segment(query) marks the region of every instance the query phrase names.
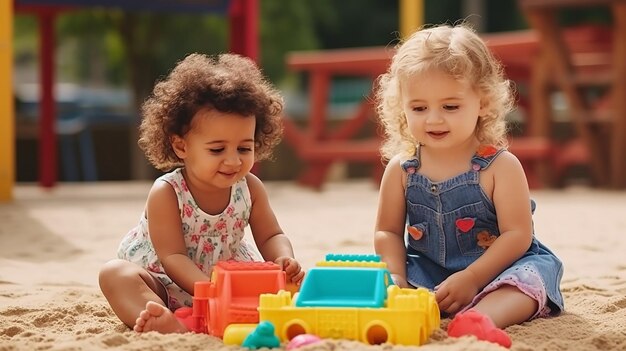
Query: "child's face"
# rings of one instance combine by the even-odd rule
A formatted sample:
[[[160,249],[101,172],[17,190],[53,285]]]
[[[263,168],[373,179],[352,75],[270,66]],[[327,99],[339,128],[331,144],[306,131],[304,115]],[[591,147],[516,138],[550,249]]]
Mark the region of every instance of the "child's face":
[[[251,116],[242,116],[237,114],[225,113],[211,109],[201,109],[193,118],[190,131],[183,138],[175,137],[173,146],[177,154],[184,162],[187,175],[191,181],[199,182],[198,186],[218,188],[228,188],[249,173],[254,163],[254,144],[255,118]]]
[[[459,81],[439,70],[430,70],[420,74],[411,76],[402,80],[400,85],[401,89],[402,108],[405,114],[410,132],[417,141],[428,147],[443,149],[465,145],[469,142],[473,144],[475,140],[475,130],[479,116],[483,113],[480,97],[474,90],[467,81]]]

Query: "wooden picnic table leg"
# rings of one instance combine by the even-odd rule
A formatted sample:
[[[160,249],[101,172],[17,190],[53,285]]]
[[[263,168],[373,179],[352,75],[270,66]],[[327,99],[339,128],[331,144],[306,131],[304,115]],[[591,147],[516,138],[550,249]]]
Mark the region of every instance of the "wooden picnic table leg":
[[[315,148],[316,144],[327,137],[327,117],[330,95],[330,86],[331,80],[328,72],[322,71],[312,71],[310,75],[309,90],[309,118],[308,129],[304,141],[300,143],[300,148]],[[330,167],[333,163],[325,161],[305,160],[305,168],[299,177],[299,183],[319,189],[323,183]]]
[[[622,188],[626,187],[626,96],[626,3],[622,2],[616,2],[613,6],[614,31],[613,74],[614,78],[612,96],[613,111],[611,139],[611,153],[610,157],[611,167],[611,185],[615,188]]]
[[[528,10],[525,14],[532,27],[539,31],[541,38],[541,49],[545,54],[553,69],[553,73],[559,87],[564,93],[568,101],[573,124],[582,141],[592,155],[590,162],[592,177],[598,185],[608,185],[608,180],[604,158],[599,145],[588,125],[587,120],[591,111],[575,85],[573,78],[574,72],[566,46],[561,35],[559,26],[556,21],[554,10],[547,10]]]
[[[536,56],[532,58],[532,66],[530,79],[529,100],[529,112],[526,119],[528,128],[525,134],[530,137],[535,138],[542,138],[550,140],[551,136],[551,129],[552,117],[549,95],[551,91],[551,84],[552,78],[550,74],[550,68],[545,56],[544,52],[540,50]],[[545,158],[534,162],[533,169],[534,173],[527,176],[536,176],[536,181],[540,184],[531,184],[531,186],[551,186],[554,178],[550,177],[549,166]],[[552,172],[557,172],[553,167]]]

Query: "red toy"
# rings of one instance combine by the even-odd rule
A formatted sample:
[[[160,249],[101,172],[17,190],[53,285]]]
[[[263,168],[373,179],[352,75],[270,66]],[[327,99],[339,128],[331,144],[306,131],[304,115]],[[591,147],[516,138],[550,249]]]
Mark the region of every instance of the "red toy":
[[[467,335],[471,335],[475,336],[480,340],[496,343],[509,349],[512,343],[510,338],[506,332],[496,327],[488,317],[477,311],[473,310],[469,310],[465,312],[457,314],[449,324],[447,329],[449,337],[459,337]]]
[[[193,307],[178,308],[175,312],[176,317],[192,331],[199,333],[206,333],[221,338],[226,327],[231,324],[259,323],[259,313],[257,309],[259,305],[259,295],[266,293],[276,293],[280,290],[286,290],[286,275],[279,265],[272,262],[239,262],[230,260],[218,262],[214,268],[210,281],[196,282],[194,286]]]

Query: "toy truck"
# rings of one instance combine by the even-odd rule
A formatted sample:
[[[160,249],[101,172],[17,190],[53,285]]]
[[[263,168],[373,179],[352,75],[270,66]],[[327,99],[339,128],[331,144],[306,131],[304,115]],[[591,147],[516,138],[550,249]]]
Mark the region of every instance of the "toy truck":
[[[322,338],[338,338],[356,340],[369,344],[379,344],[387,342],[393,344],[422,345],[440,325],[440,312],[433,293],[424,288],[412,289],[402,289],[393,284],[385,263],[376,255],[334,255],[330,254],[307,273],[299,293],[292,295],[285,291],[261,295],[259,303],[259,316],[261,321],[269,321],[274,325],[277,336],[283,341],[287,341],[300,334],[312,334]]]

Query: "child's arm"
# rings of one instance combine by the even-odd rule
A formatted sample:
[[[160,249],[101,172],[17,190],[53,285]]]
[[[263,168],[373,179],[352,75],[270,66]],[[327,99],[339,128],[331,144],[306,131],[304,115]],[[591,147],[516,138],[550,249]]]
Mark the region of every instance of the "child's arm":
[[[478,291],[488,284],[499,274],[524,255],[532,242],[532,217],[530,205],[530,196],[526,178],[522,167],[518,159],[512,153],[504,152],[491,164],[492,170],[493,194],[492,199],[496,209],[500,235],[481,257],[464,270],[456,273],[451,276],[439,286],[437,293],[437,299],[442,310],[451,312],[471,301]]]
[[[176,194],[171,185],[165,182],[157,182],[150,191],[147,202],[147,212],[150,237],[157,254],[167,274],[176,284],[187,292],[193,295],[195,281],[208,280],[210,279],[188,258],[182,230],[182,223]]]
[[[395,283],[401,287],[409,287],[406,278],[406,249],[404,239],[404,227],[406,222],[405,183],[404,173],[400,165],[400,158],[394,157],[388,164],[383,175],[380,188],[374,242],[376,252],[387,265],[390,272]]]
[[[288,279],[294,283],[300,283],[304,276],[300,264],[296,261],[291,242],[283,232],[270,205],[268,196],[264,186],[260,180],[253,174],[248,174],[246,178],[252,201],[251,211],[249,222],[252,234],[258,249],[264,259],[278,263],[287,274]]]

